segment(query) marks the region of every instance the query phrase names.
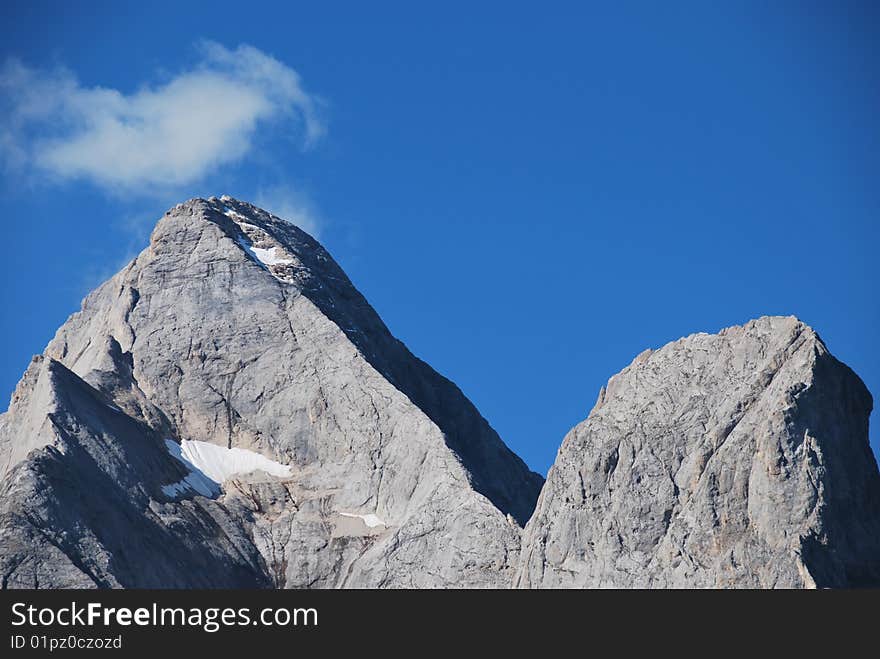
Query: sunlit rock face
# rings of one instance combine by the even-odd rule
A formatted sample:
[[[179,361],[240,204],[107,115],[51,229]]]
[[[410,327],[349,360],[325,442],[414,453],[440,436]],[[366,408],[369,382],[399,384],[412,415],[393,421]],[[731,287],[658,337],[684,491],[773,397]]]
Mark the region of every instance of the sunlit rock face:
[[[568,434],[550,471],[535,514],[526,528],[516,585],[523,587],[820,587],[875,586],[880,584],[880,476],[868,442],[868,420],[873,400],[862,382],[850,369],[833,358],[814,331],[795,318],[765,317],[715,335],[697,334],[644,353],[607,383],[589,417]]]
[[[827,587],[880,585],[880,475],[867,441],[872,398],[854,372],[833,358],[815,332],[795,318],[765,317],[715,335],[697,334],[643,353],[607,383],[589,417],[567,435],[545,483],[511,452],[458,388],[411,354],[386,327],[323,247],[300,229],[247,203],[225,197],[191,200],[168,211],[154,229],[148,249],[86,299],[25,372],[0,423],[0,571],[3,587],[369,587]]]
[[[2,564],[5,586],[240,587],[497,587],[510,585],[522,528],[531,514],[543,480],[509,450],[458,388],[411,354],[390,332],[326,251],[301,229],[248,204],[225,197],[191,200],[168,211],[154,229],[148,249],[88,297],[26,373],[0,425]]]

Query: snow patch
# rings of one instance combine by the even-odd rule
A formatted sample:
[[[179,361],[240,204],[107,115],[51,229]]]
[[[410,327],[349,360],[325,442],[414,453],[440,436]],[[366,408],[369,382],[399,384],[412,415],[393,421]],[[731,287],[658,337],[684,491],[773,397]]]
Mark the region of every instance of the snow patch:
[[[340,512],[339,514],[345,517],[360,518],[369,528],[373,528],[379,526],[385,527],[386,526],[385,522],[376,515],[372,513],[366,515],[350,513]]]
[[[193,491],[203,496],[211,498],[219,494],[220,490],[219,484],[212,480],[198,469],[183,455],[182,446],[169,439],[165,439],[166,448],[173,457],[184,464],[191,472],[183,479],[175,483],[163,486],[162,491],[167,496],[173,498]]]
[[[237,241],[240,246],[255,260],[267,268],[272,265],[285,265],[292,264],[293,260],[282,258],[276,256],[276,247],[268,249],[254,247],[245,237],[240,236]]]
[[[278,247],[262,248],[254,246],[253,242],[246,233],[235,238],[238,244],[255,261],[271,272],[269,266],[278,265],[288,265],[293,264],[294,260],[280,256]],[[263,229],[248,222],[248,217],[225,205],[223,205],[224,213],[229,217],[245,231],[265,233]],[[277,278],[282,281],[278,276],[272,273]],[[222,196],[220,200],[226,200]]]
[[[286,478],[292,476],[292,469],[288,466],[279,463],[253,451],[239,448],[228,448],[207,442],[191,440],[184,440],[181,444],[181,453],[184,458],[214,481],[220,483],[234,476],[243,475],[256,471],[261,471],[274,476]]]
[[[188,491],[194,491],[207,497],[216,496],[221,490],[220,484],[236,476],[240,476],[259,471],[281,478],[288,478],[292,476],[292,468],[267,458],[256,452],[238,448],[227,448],[206,442],[191,440],[184,440],[179,444],[167,438],[165,444],[170,454],[189,469],[190,473],[182,480],[170,485],[163,486],[162,491],[171,498]]]
[[[247,219],[246,216],[224,205],[224,214],[231,218],[235,221],[243,220]]]
[[[286,265],[294,263],[291,259],[281,258],[276,255],[276,248],[264,249],[255,247],[251,247],[252,251],[261,262],[266,265],[277,265],[275,264]]]

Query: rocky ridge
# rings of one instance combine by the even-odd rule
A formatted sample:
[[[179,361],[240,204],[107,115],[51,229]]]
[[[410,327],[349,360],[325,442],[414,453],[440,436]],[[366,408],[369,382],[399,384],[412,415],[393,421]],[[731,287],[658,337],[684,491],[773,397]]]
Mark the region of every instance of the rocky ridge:
[[[566,436],[524,535],[522,559],[515,582],[519,587],[752,587],[848,587],[880,584],[880,475],[868,442],[868,420],[873,400],[862,382],[850,369],[832,357],[816,333],[794,317],[765,317],[714,335],[697,334],[640,354],[631,365],[610,379],[588,418]]]
[[[247,203],[223,197],[191,200],[169,210],[156,226],[146,250],[85,299],[40,356],[34,357],[0,420],[0,575],[3,588],[126,587],[394,588],[407,587],[835,587],[880,585],[880,474],[867,440],[872,398],[859,378],[831,355],[817,334],[794,317],[765,317],[714,335],[696,334],[643,353],[607,383],[588,418],[567,435],[545,483],[509,450],[459,389],[409,352],[392,334],[324,248],[298,228]]]
[[[148,249],[86,299],[28,370],[0,424],[2,571],[5,585],[53,587],[77,586],[478,587],[507,585],[518,552],[520,527],[529,517],[542,482],[503,443],[458,388],[415,357],[395,339],[326,251],[300,229],[251,205],[227,198],[193,199],[170,210],[155,227]],[[291,469],[289,479],[258,472],[228,479],[217,498],[202,497],[185,482],[192,469],[167,451],[166,439],[249,451]]]

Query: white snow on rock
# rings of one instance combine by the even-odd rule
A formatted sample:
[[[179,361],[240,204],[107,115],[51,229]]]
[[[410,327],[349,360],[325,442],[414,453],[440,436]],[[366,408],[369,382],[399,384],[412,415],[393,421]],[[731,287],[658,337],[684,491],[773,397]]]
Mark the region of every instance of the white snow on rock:
[[[238,223],[242,220],[247,220],[246,216],[224,205],[224,214],[226,215]]]
[[[339,514],[346,517],[359,518],[370,528],[373,528],[379,526],[385,527],[386,526],[385,522],[376,515],[372,513],[363,515],[359,514],[340,512]]]
[[[293,263],[292,259],[287,259],[277,256],[276,253],[277,248],[266,249],[255,247],[251,247],[251,250],[259,261],[266,265],[274,265],[278,264],[285,265]]]
[[[255,247],[250,239],[247,236],[243,235],[237,238],[238,243],[253,259],[267,267],[273,265],[286,265],[291,264],[295,261],[277,255],[278,247],[264,248]],[[244,230],[251,229],[249,230],[264,233],[262,229],[245,221],[247,217],[224,205],[224,213],[240,226]]]
[[[268,458],[256,452],[240,448],[228,448],[207,442],[188,440],[183,440],[180,445],[182,457],[197,469],[216,482],[221,483],[233,477],[247,474],[256,471],[262,471],[270,475],[287,478],[293,474],[291,468]]]
[[[190,472],[184,479],[173,484],[164,486],[162,490],[167,496],[174,497],[191,490],[208,497],[216,496],[221,490],[220,484],[234,477],[260,471],[276,477],[287,478],[292,476],[292,469],[252,451],[239,448],[231,449],[206,442],[191,440],[184,440],[179,444],[169,439],[165,439],[166,446],[171,455],[189,468]]]
[[[241,221],[236,222],[244,231],[251,231],[255,232],[264,233],[261,228],[253,224],[247,222]],[[243,216],[239,215],[244,219],[248,219]]]
[[[255,247],[248,242],[245,237],[238,237],[238,244],[252,257],[257,261],[267,267],[271,265],[286,265],[294,262],[289,259],[279,258],[276,254],[276,248],[267,249]]]
[[[193,491],[206,497],[213,497],[220,493],[219,484],[211,479],[198,469],[183,455],[182,446],[171,440],[166,438],[165,443],[168,451],[174,458],[186,465],[190,472],[184,479],[175,483],[163,486],[162,491],[167,496],[173,498]]]

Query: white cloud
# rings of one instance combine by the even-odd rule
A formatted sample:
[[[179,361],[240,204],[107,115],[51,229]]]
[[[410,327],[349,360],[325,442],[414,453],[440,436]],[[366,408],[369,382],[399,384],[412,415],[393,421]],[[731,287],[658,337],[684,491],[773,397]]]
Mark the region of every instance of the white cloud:
[[[288,185],[280,185],[258,190],[254,204],[273,214],[294,224],[314,237],[318,239],[321,226],[320,218],[314,204],[306,194]]]
[[[293,69],[247,44],[231,50],[211,41],[200,44],[201,59],[196,66],[159,85],[147,85],[128,95],[111,88],[83,87],[71,72],[64,70],[42,71],[31,69],[16,60],[8,60],[0,70],[0,155],[8,167],[33,169],[63,179],[86,179],[110,190],[153,189],[193,183],[217,167],[240,160],[250,151],[257,128],[270,121],[296,127],[307,147],[322,135],[324,128],[318,113],[320,101],[302,89],[299,75]]]

